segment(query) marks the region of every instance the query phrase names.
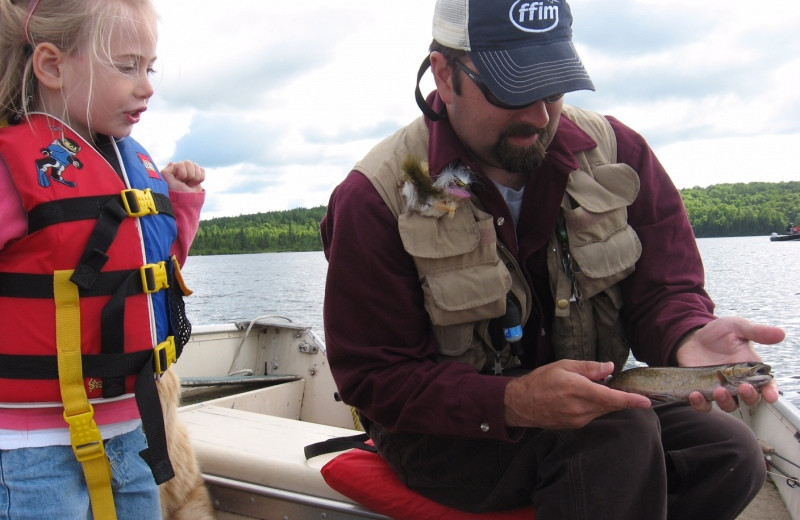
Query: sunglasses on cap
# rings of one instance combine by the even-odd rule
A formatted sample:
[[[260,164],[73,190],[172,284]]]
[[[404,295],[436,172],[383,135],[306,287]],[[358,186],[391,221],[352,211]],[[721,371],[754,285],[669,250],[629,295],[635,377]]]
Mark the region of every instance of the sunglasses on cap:
[[[470,69],[459,60],[453,60],[453,62],[459,70],[461,70],[481,91],[487,101],[494,106],[504,109],[511,110],[515,110],[525,108],[533,105],[543,100],[546,104],[553,104],[563,98],[564,93],[555,94],[523,105],[512,105],[505,103],[494,95],[478,73]]]

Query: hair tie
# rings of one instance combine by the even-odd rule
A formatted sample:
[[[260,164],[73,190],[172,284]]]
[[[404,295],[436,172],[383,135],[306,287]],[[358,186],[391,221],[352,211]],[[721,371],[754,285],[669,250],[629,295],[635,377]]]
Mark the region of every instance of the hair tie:
[[[28,29],[30,21],[37,6],[40,0],[31,0],[28,9],[27,15],[24,22],[23,31],[24,41],[28,44],[32,44],[29,37],[28,33]]]

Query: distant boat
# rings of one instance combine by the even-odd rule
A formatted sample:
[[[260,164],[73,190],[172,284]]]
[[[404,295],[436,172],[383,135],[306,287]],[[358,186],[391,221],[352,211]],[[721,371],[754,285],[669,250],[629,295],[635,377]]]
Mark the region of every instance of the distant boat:
[[[779,233],[773,232],[770,237],[770,241],[781,241],[800,240],[800,232],[794,231],[789,232]]]

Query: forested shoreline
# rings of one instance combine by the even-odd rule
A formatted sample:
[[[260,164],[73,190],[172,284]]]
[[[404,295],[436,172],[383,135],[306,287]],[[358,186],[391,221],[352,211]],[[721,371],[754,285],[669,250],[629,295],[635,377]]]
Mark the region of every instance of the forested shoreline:
[[[775,183],[758,182],[714,185],[706,188],[697,187],[679,190],[697,238],[766,235],[784,230],[789,222],[800,223],[800,181]],[[323,249],[319,234],[319,223],[327,210],[325,206],[312,207],[202,220],[190,254],[201,255],[296,251],[315,251]]]

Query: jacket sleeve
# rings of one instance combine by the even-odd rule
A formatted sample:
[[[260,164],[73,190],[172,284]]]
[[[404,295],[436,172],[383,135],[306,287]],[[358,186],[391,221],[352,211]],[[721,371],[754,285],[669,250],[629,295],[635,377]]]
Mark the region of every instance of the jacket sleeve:
[[[642,242],[642,253],[633,274],[621,283],[625,301],[623,315],[634,354],[638,360],[654,365],[674,364],[673,352],[679,340],[689,332],[703,326],[714,319],[714,305],[704,288],[704,270],[693,232],[680,195],[654,153],[642,137],[616,120],[608,117],[617,136],[619,161],[629,164],[639,174],[641,186],[639,196],[629,208],[629,221]]]
[[[177,229],[177,237],[171,248],[171,254],[176,256],[181,266],[185,263],[188,253],[197,231],[199,224],[200,213],[205,199],[205,191],[199,192],[177,192],[171,191],[169,194],[175,214]]]
[[[322,239],[329,265],[326,284],[324,310],[325,334],[329,361],[340,393],[345,402],[356,407],[388,431],[501,439],[508,440],[510,432],[504,425],[503,395],[508,378],[479,374],[471,365],[457,362],[436,362],[438,348],[424,308],[422,291],[413,259],[403,248],[396,219],[368,180],[360,172],[352,172],[332,194],[326,215],[321,224]]]
[[[0,250],[2,250],[8,243],[25,235],[27,231],[27,219],[22,201],[14,185],[10,174],[4,161],[0,157],[0,223]]]

